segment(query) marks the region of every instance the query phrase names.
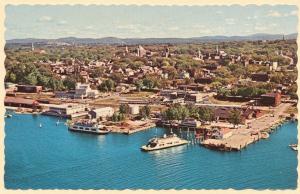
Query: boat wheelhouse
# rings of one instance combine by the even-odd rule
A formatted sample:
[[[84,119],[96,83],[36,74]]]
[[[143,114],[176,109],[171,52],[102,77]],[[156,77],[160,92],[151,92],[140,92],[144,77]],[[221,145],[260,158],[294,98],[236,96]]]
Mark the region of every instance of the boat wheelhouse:
[[[70,131],[81,132],[96,134],[106,134],[110,132],[110,131],[106,129],[103,125],[100,125],[96,122],[89,120],[80,120],[70,124],[68,128]]]

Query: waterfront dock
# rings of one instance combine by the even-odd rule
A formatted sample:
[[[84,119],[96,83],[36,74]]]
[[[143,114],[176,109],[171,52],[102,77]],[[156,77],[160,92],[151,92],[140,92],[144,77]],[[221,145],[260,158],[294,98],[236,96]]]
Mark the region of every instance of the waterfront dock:
[[[134,133],[142,131],[147,130],[156,126],[155,122],[151,120],[148,119],[144,121],[132,121],[130,120],[125,122],[109,124],[110,123],[105,124],[106,128],[110,130],[113,133],[120,133],[129,135]]]
[[[246,147],[250,144],[260,140],[263,133],[270,133],[274,131],[277,127],[282,125],[285,121],[284,112],[291,104],[284,103],[279,106],[276,110],[274,114],[267,114],[261,117],[256,119],[252,119],[248,124],[249,128],[247,126],[243,126],[237,129],[233,129],[233,135],[227,138],[223,139],[207,139],[201,142],[201,145],[207,148],[214,149],[222,151],[237,151],[241,150]]]

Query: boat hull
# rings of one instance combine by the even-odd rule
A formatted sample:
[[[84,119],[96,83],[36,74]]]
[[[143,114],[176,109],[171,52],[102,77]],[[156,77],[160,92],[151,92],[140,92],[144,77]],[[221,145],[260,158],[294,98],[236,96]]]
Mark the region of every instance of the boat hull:
[[[169,148],[174,147],[180,146],[183,145],[188,144],[187,140],[186,142],[184,142],[176,144],[165,146],[163,147],[151,148],[144,146],[143,145],[140,149],[145,152],[160,150]]]
[[[83,130],[74,129],[69,127],[68,130],[73,132],[86,133],[100,135],[105,135],[109,133],[111,131],[97,131]]]

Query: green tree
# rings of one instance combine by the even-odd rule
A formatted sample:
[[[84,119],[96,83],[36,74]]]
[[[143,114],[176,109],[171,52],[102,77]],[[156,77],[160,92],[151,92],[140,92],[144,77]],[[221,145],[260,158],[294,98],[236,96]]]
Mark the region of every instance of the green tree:
[[[139,80],[135,82],[135,84],[137,91],[139,91],[140,92],[143,86],[143,81],[141,80]]]
[[[214,118],[214,113],[213,109],[206,107],[199,107],[198,109],[199,119],[203,120],[204,121],[212,121]]]
[[[143,118],[149,118],[151,111],[151,110],[150,106],[146,105],[146,106],[141,107],[140,112],[140,116]]]
[[[108,79],[104,81],[99,85],[98,89],[101,91],[109,92],[114,90],[115,86],[115,82],[113,80],[109,79]]]
[[[119,112],[123,114],[129,114],[130,109],[128,104],[120,104],[119,108]]]
[[[69,77],[65,77],[67,78],[63,80],[63,84],[65,87],[66,88],[70,90],[74,90],[76,85],[76,81],[77,82],[75,78],[68,76]]]
[[[228,119],[230,123],[231,123],[235,126],[241,123],[241,112],[239,110],[235,109],[231,111],[229,117],[229,119]]]

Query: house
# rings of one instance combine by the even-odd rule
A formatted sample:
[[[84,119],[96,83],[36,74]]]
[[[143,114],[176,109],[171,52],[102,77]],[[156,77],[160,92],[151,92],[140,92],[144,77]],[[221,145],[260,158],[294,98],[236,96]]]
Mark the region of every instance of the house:
[[[203,94],[199,93],[191,93],[193,94],[189,94],[185,96],[185,101],[188,101],[196,103],[201,102],[203,99]]]
[[[211,77],[200,77],[202,78],[197,78],[195,79],[195,83],[205,84],[209,84],[213,82],[211,81],[213,81]]]
[[[181,84],[177,86],[179,88],[177,89],[184,90],[199,91],[203,91],[207,89],[208,88],[204,86],[206,85],[196,84],[191,84],[187,85],[185,84]]]
[[[110,117],[114,114],[114,109],[111,107],[101,107],[103,108],[99,108],[91,109],[93,110],[89,111],[89,116],[90,114],[92,119],[96,119]]]
[[[201,122],[194,119],[187,119],[183,120],[180,124],[180,127],[184,127],[197,128],[201,126]]]
[[[232,108],[226,107],[219,107],[214,109],[214,116],[215,120],[220,121],[227,121],[227,123],[230,117],[231,111],[235,110],[235,109],[240,111],[241,113],[241,123],[245,123],[246,118],[243,115],[243,113],[241,109]]]
[[[251,77],[252,81],[264,82],[268,82],[269,80],[270,79],[268,74],[266,73],[255,73],[251,74]]]
[[[277,92],[275,93],[269,93],[262,95],[261,94],[261,98],[260,101],[261,105],[266,106],[278,106],[281,102],[281,93]]]
[[[16,88],[17,88],[17,92],[30,93],[40,93],[42,90],[42,86],[26,85],[17,85]]]

